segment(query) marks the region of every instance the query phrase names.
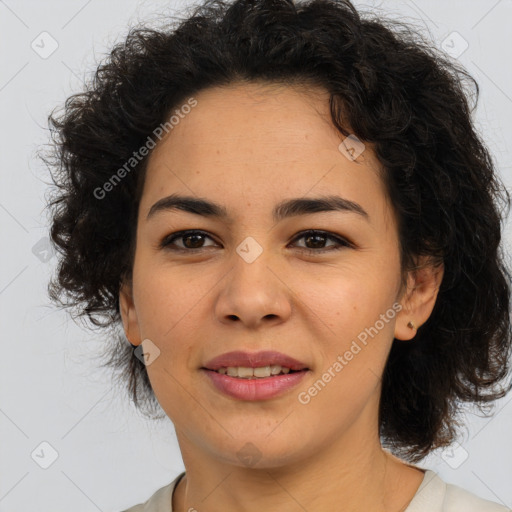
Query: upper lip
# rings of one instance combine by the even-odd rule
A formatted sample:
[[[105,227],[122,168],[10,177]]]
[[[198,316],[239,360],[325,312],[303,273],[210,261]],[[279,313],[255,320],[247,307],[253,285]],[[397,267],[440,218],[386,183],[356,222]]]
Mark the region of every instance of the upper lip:
[[[242,351],[232,351],[218,356],[209,361],[205,364],[204,368],[211,370],[217,370],[223,367],[248,367],[253,368],[274,365],[279,365],[295,371],[307,369],[305,364],[291,357],[281,353],[273,351],[261,351],[253,353]]]

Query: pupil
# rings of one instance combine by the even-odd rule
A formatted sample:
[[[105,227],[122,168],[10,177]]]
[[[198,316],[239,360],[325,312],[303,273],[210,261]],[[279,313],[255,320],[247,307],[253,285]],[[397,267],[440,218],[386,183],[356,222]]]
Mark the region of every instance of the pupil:
[[[326,238],[322,235],[310,235],[306,237],[306,244],[313,239],[314,240],[316,239],[316,244],[315,246],[315,242],[313,242],[314,248],[317,248],[322,246],[323,244],[323,239]],[[322,240],[318,244],[318,239]]]
[[[200,248],[201,244],[201,240],[199,240],[199,243],[195,244],[193,242],[191,247],[189,243],[188,245],[185,241],[190,239],[192,238],[196,238],[196,243],[198,238],[200,239],[204,236],[200,234],[192,234],[190,235],[186,235],[183,240],[184,240],[184,245],[188,248]]]

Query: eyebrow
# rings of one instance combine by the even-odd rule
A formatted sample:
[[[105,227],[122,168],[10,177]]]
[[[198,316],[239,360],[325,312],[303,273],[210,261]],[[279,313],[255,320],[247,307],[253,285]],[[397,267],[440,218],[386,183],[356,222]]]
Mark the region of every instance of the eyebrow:
[[[363,217],[367,221],[371,220],[368,214],[360,204],[341,197],[332,195],[315,198],[297,198],[285,200],[277,204],[274,208],[272,214],[273,219],[276,223],[286,218],[301,215],[314,214],[312,213],[335,211],[355,213]],[[214,218],[226,221],[231,223],[232,220],[225,207],[208,199],[172,194],[157,201],[150,209],[145,220],[148,220],[160,212],[178,210],[210,218]]]

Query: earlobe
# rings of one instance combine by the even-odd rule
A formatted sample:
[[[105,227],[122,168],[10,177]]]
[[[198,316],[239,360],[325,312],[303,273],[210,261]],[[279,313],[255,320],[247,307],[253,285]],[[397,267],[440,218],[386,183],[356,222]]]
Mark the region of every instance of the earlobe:
[[[395,326],[395,338],[402,340],[409,340],[415,337],[418,329],[427,321],[433,311],[444,273],[444,265],[435,266],[425,264],[425,260],[422,260],[419,266],[415,269],[409,272],[407,282],[407,288],[401,300],[402,309],[397,316],[397,320]]]
[[[133,346],[137,346],[141,344],[141,339],[136,310],[135,308],[131,286],[124,282],[120,289],[119,299],[120,313],[122,320],[124,331],[127,339]]]

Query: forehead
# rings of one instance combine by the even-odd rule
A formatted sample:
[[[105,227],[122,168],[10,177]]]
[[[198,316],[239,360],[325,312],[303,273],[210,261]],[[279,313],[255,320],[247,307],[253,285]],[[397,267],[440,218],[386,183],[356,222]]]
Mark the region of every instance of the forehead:
[[[173,130],[175,138],[187,139],[188,143],[194,144],[194,138],[199,139],[202,146],[213,144],[219,149],[241,152],[257,152],[263,158],[267,154],[260,154],[259,149],[264,145],[269,157],[274,158],[279,155],[286,159],[292,155],[286,149],[299,145],[301,140],[320,143],[320,139],[325,139],[326,133],[330,132],[330,141],[336,143],[337,133],[330,120],[329,109],[329,93],[318,87],[290,86],[262,83],[238,83],[220,87],[213,87],[199,92],[195,97],[197,104],[192,111],[181,120],[178,127]]]
[[[180,120],[158,144],[149,157],[143,200],[147,211],[160,197],[176,192],[214,198],[218,202],[227,197],[244,196],[246,200],[270,198],[272,205],[284,196],[297,197],[319,194],[342,194],[349,199],[368,205],[368,210],[384,207],[387,200],[383,184],[380,178],[380,167],[369,145],[365,145],[363,152],[353,161],[340,151],[340,143],[346,138],[333,126],[330,113],[328,92],[318,87],[250,83],[208,88],[194,95],[197,104],[185,115],[180,116]]]
[[[173,150],[175,155],[193,162],[195,155],[203,161],[206,155],[213,159],[233,160],[253,155],[260,161],[293,161],[301,157],[311,159],[310,151],[336,150],[340,140],[340,135],[330,120],[328,92],[317,86],[307,86],[260,83],[237,83],[219,87],[212,87],[201,91],[194,96],[196,104],[186,115],[174,116],[177,123],[157,146],[150,158],[150,165],[163,149]],[[180,107],[176,106],[173,111],[179,111]]]

